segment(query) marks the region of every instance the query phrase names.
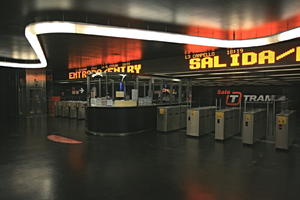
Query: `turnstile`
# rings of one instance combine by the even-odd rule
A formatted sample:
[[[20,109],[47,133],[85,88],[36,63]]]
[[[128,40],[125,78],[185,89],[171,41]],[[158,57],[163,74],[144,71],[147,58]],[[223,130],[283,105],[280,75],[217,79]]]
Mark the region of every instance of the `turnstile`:
[[[180,106],[163,106],[157,108],[157,130],[159,131],[166,132],[175,130],[180,129]]]
[[[288,150],[289,148],[292,144],[294,139],[294,135],[293,132],[295,131],[296,121],[296,114],[294,110],[286,110],[288,111],[281,112],[281,113],[276,115],[276,120],[275,139],[275,148],[279,149],[283,149]]]
[[[187,110],[187,128],[186,135],[193,136],[198,136],[214,132],[215,113],[216,107],[214,106],[206,106],[208,107],[204,107],[192,108]]]
[[[56,103],[55,101],[55,116],[57,117],[61,117],[62,115],[62,102],[61,101],[57,101]]]
[[[187,119],[186,121],[187,117],[187,110],[189,106],[185,105],[181,105],[180,108],[180,128],[186,128],[187,126]]]
[[[217,110],[215,113],[215,139],[218,140],[224,140],[228,138],[238,134],[240,132],[239,127],[240,129],[240,119],[239,115],[240,109],[238,108],[228,108],[230,109],[225,109]]]
[[[78,103],[78,113],[77,118],[80,119],[85,119],[86,117],[86,102],[82,102],[84,101]]]
[[[264,109],[255,109],[257,110],[248,111],[243,113],[243,117],[242,136],[242,143],[247,144],[253,144],[258,140],[266,136],[266,123],[267,125],[266,110]]]
[[[69,102],[67,101],[63,101],[62,104],[62,117],[69,117],[70,107],[69,106]]]
[[[88,104],[84,101],[57,101],[59,102],[55,102],[55,116],[60,117],[66,117],[74,119],[85,119],[86,115],[86,104]]]
[[[69,117],[74,119],[74,118],[76,119],[78,115],[78,102],[74,101],[73,102],[69,102],[69,109],[70,109],[69,113]]]

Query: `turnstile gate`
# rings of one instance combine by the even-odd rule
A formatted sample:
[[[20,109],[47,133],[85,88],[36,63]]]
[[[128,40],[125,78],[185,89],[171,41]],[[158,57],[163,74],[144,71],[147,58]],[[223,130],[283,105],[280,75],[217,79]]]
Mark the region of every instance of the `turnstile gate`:
[[[187,110],[187,128],[186,135],[193,136],[198,136],[214,132],[215,113],[216,107],[214,106],[206,106],[208,107],[204,107],[192,108]]]
[[[165,132],[177,130],[185,127],[185,123],[181,121],[183,120],[186,121],[186,112],[187,106],[184,106],[179,105],[175,106],[162,106],[157,108],[157,130],[160,131]]]
[[[68,101],[62,101],[62,117],[69,117],[70,110],[69,103]]]
[[[86,111],[86,102],[84,101],[57,101],[59,102],[55,102],[55,116],[60,117],[66,117],[76,119],[85,119]]]
[[[240,118],[239,114],[240,110],[239,108],[232,108],[228,109],[224,109],[218,110],[215,112],[215,139],[218,140],[224,140],[228,138],[238,134],[240,132],[239,127],[240,129]]]
[[[257,110],[248,111],[243,113],[243,117],[242,136],[242,143],[247,144],[253,144],[258,140],[266,136],[266,127],[267,121],[266,114],[267,114],[265,109],[255,109]]]
[[[74,101],[73,102],[69,102],[69,109],[70,109],[69,113],[69,117],[75,119],[77,118],[78,114],[78,102]]]
[[[63,113],[63,108],[62,103],[63,105],[62,101],[59,101],[55,102],[55,116],[58,117],[62,117]]]
[[[86,117],[86,102],[79,102],[78,105],[78,111],[77,118],[80,119],[85,119]]]
[[[187,119],[186,121],[187,117],[187,112],[188,106],[186,105],[181,105],[180,108],[180,128],[186,128],[187,126]]]
[[[166,132],[175,130],[179,129],[180,115],[180,108],[177,106],[164,106],[162,107],[158,107],[157,118],[157,130],[159,131]]]
[[[292,144],[294,139],[294,135],[293,132],[295,131],[296,121],[296,115],[295,111],[291,110],[287,110],[289,111],[286,111],[276,115],[276,119],[275,138],[275,148],[279,149],[283,149],[288,150],[289,148]]]

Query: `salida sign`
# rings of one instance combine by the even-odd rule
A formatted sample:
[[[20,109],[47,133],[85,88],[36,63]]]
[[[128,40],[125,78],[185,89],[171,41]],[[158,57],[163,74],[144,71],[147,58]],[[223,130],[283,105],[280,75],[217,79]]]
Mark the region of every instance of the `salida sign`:
[[[198,70],[217,69],[232,68],[245,67],[265,65],[272,65],[295,64],[300,63],[300,46],[295,46],[293,47],[288,47],[277,49],[272,49],[272,47],[262,48],[252,48],[242,49],[244,48],[236,49],[222,49],[219,51],[214,51],[190,54],[185,55],[185,59],[189,60],[189,70]]]
[[[255,94],[244,94],[240,91],[223,90],[219,89],[218,91],[217,89],[217,95],[224,95],[226,100],[226,105],[231,106],[236,106],[240,105],[242,101],[245,102],[265,102],[282,101],[286,99],[285,95],[278,98],[277,97],[276,95],[272,95],[266,94],[268,95],[262,94],[259,95]]]

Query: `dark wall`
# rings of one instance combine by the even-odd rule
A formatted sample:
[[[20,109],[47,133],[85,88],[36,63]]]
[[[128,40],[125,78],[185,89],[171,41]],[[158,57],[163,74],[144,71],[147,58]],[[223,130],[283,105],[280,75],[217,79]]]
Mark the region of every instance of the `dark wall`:
[[[17,85],[18,81],[18,74],[19,70],[0,67],[0,97],[1,95],[0,102],[0,121],[2,125],[6,124],[16,117],[18,114],[18,89]]]

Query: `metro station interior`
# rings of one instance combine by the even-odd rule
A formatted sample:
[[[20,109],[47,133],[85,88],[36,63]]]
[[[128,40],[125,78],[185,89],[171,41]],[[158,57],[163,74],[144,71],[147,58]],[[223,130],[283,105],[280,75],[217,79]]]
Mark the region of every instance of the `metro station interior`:
[[[163,1],[153,0],[11,0],[3,2],[0,8],[0,156],[0,200],[34,200],[96,199],[113,200],[234,200],[299,199],[300,171],[300,75],[300,0],[251,0],[246,1],[230,0],[167,0]]]

